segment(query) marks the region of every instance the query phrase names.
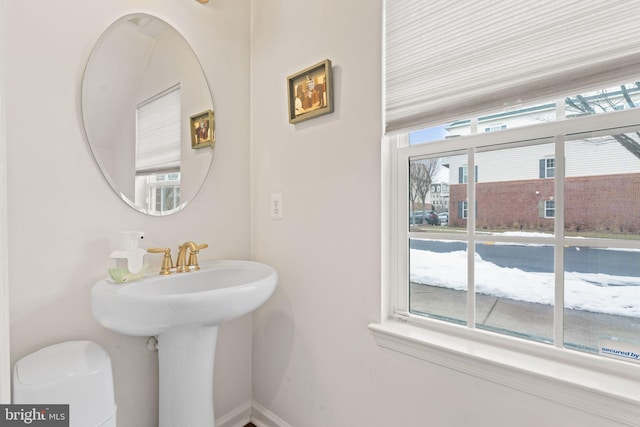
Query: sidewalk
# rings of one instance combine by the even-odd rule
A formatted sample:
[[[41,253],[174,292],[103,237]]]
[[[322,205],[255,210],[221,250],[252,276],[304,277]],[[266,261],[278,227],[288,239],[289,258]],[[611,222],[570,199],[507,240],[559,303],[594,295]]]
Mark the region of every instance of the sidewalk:
[[[491,330],[510,335],[518,336],[542,342],[553,343],[553,306],[507,299],[488,295],[477,294],[476,299],[476,327]],[[576,310],[566,309],[564,317],[565,346],[573,348],[577,347],[593,352],[599,351],[598,339],[616,337],[637,340],[640,335],[640,319]],[[410,290],[410,311],[415,314],[425,313],[433,317],[456,321],[466,325],[466,292],[426,285],[411,283]]]

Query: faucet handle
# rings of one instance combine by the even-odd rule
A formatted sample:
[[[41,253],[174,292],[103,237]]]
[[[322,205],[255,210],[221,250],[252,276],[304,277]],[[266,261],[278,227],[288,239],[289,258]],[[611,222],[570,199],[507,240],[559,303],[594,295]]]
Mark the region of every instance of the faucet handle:
[[[173,266],[171,255],[171,248],[148,248],[147,251],[149,253],[164,253],[164,257],[163,257],[161,269],[159,275],[166,275],[170,274],[170,271]]]
[[[193,266],[195,270],[199,270],[200,268],[198,262],[197,256],[199,252],[199,250],[203,249],[208,248],[209,244],[201,244],[199,245],[194,245],[196,246],[196,250],[194,251],[190,251],[188,263],[189,266]]]

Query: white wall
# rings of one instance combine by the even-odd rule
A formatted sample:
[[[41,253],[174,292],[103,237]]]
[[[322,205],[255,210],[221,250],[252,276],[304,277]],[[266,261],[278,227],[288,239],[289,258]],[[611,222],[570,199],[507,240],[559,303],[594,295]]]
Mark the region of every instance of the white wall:
[[[322,2],[292,0],[252,1],[252,46],[251,103],[253,220],[252,251],[255,258],[275,266],[281,278],[273,298],[253,315],[253,397],[258,405],[292,426],[317,427],[363,425],[378,427],[424,425],[443,427],[472,426],[536,427],[543,426],[614,426],[611,422],[493,383],[378,347],[367,328],[368,323],[379,320],[381,299],[381,100],[381,0],[329,0]],[[335,113],[295,125],[288,124],[285,77],[328,57],[334,62]],[[269,194],[283,192],[284,220],[270,221],[268,210]]]
[[[249,254],[249,98],[249,0],[215,0],[204,6],[194,1],[159,0],[55,1],[39,0],[27,2],[11,0],[0,4],[6,11],[6,129],[8,176],[8,232],[11,323],[11,363],[43,346],[71,339],[92,339],[107,348],[113,360],[119,427],[157,427],[157,354],[146,351],[146,339],[121,336],[99,326],[90,314],[89,291],[93,283],[106,275],[107,259],[111,251],[110,240],[120,230],[145,230],[145,246],[169,246],[175,249],[180,242],[190,240],[210,244],[201,254],[201,259],[224,258],[247,258]],[[83,135],[80,111],[81,76],[91,48],[104,29],[123,14],[146,11],[167,21],[182,33],[199,57],[212,88],[217,121],[217,143],[212,170],[198,198],[181,213],[167,217],[147,217],[129,208],[114,193],[98,171]],[[251,319],[247,316],[222,326],[218,344],[215,387],[217,417],[223,416],[251,400]]]
[[[215,0],[204,6],[189,0],[37,1],[6,1],[6,66],[9,260],[12,362],[42,346],[69,339],[91,338],[108,348],[114,365],[120,427],[156,426],[156,355],[146,351],[144,339],[121,336],[101,328],[90,315],[88,300],[90,285],[104,274],[111,235],[123,229],[145,229],[147,246],[174,245],[188,239],[211,244],[201,259],[249,256],[249,211],[253,212],[251,245],[254,258],[273,264],[280,273],[280,284],[273,298],[253,316],[253,351],[249,316],[223,326],[219,339],[215,387],[218,418],[247,402],[252,394],[256,402],[294,427],[317,427],[359,425],[387,427],[408,425],[459,426],[609,426],[613,424],[560,405],[377,347],[366,325],[380,318],[381,242],[380,232],[381,178],[380,1],[362,0],[314,2],[295,0],[250,1],[246,0]],[[145,11],[163,18],[183,33],[200,58],[213,89],[217,123],[217,145],[213,169],[198,199],[178,215],[163,218],[142,216],[123,204],[112,192],[96,168],[81,131],[79,93],[83,64],[102,30],[122,14]],[[287,123],[285,77],[327,57],[334,62],[336,112],[294,126]],[[278,192],[284,193],[284,221],[270,221],[268,211],[269,195]],[[249,107],[249,16],[251,12],[251,111]],[[251,136],[251,209],[249,198],[249,132]]]

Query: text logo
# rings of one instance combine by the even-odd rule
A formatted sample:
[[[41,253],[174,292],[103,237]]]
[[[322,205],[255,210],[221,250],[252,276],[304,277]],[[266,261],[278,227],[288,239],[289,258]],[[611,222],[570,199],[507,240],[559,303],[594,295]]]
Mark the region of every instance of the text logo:
[[[64,404],[48,405],[26,405],[16,404],[14,405],[0,405],[0,427],[13,427],[22,426],[45,427],[69,427],[69,405]]]
[[[599,353],[606,356],[624,359],[629,361],[633,361],[640,364],[640,342],[633,340],[629,340],[617,338],[599,338],[599,344],[600,348]]]

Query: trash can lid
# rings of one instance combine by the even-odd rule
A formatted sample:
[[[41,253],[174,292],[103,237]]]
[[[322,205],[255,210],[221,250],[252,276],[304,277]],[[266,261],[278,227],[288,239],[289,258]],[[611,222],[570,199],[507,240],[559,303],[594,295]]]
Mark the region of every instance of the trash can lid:
[[[110,364],[107,352],[97,343],[90,341],[68,341],[43,348],[20,359],[15,366],[15,380],[24,385],[29,385],[45,383],[76,375],[89,375],[106,368]]]

